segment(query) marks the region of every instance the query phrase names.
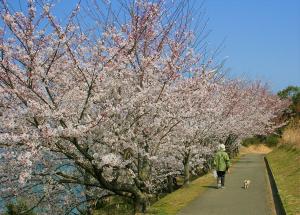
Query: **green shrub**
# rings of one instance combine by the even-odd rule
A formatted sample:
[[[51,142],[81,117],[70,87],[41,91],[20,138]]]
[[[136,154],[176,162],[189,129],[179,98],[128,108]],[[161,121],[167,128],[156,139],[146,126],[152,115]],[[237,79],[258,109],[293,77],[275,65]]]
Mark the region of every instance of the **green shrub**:
[[[277,135],[271,134],[272,135],[264,136],[256,136],[249,138],[247,138],[242,141],[242,145],[247,147],[248,146],[258,144],[263,144],[261,143],[268,145],[266,146],[272,147],[277,146],[279,142],[279,137]]]
[[[6,205],[6,213],[5,211],[4,215],[21,215],[19,214],[26,215],[35,215],[35,213],[31,210],[29,210],[30,208],[25,201],[19,200],[15,201],[17,202],[11,202]]]
[[[274,135],[271,135],[267,136],[265,140],[265,144],[270,147],[273,147],[278,145],[279,141],[279,137]]]
[[[133,201],[132,203],[131,199],[127,199],[123,197],[117,196],[109,196],[111,197],[104,198],[100,201],[97,204],[95,209],[93,213],[93,215],[127,215],[134,214]]]
[[[259,137],[255,136],[256,137],[247,138],[242,141],[242,145],[244,146],[248,146],[261,143],[261,141]]]

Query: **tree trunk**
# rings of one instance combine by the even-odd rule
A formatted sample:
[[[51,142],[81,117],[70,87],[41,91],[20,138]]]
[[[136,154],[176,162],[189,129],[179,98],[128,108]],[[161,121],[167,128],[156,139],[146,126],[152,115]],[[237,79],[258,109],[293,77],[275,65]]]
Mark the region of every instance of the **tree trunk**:
[[[183,163],[184,165],[184,183],[183,185],[185,186],[189,184],[190,180],[190,153],[187,153],[185,158],[184,159]]]
[[[148,189],[146,185],[146,182],[149,180],[151,172],[150,164],[148,159],[147,156],[141,155],[139,152],[138,154],[138,178],[141,183],[138,185],[140,192],[135,193],[134,204],[134,210],[135,214],[144,213],[146,212],[147,207],[149,203],[148,199],[145,193],[146,193]],[[148,151],[148,147],[146,145],[145,148],[144,148],[146,152]]]
[[[86,185],[84,187],[85,197],[87,202],[86,203],[86,212],[85,210],[86,215],[92,215],[93,211],[93,206],[91,202],[92,198],[93,197],[89,195],[90,190],[91,192],[91,187],[90,187]],[[84,169],[82,175],[83,173],[84,182],[87,184],[89,184],[91,180],[91,177],[89,173],[85,170]],[[88,152],[88,147],[87,147],[84,149],[87,154]]]
[[[141,213],[145,213],[148,205],[149,203],[147,198],[144,194],[140,193],[136,195],[134,199],[134,213],[137,214]]]
[[[167,177],[167,183],[168,191],[169,193],[173,192],[174,188],[173,190],[173,177],[169,175]]]
[[[92,197],[89,195],[89,191],[92,189],[88,186],[85,186],[85,195],[87,203],[86,204],[86,215],[92,215],[93,209],[93,205],[92,207],[91,201]],[[90,182],[90,178],[87,172],[84,176],[85,183],[86,182]]]

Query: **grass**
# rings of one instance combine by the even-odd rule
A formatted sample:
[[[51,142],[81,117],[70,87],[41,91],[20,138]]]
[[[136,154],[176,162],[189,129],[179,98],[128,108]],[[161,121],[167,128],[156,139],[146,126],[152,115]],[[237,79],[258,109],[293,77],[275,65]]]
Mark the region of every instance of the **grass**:
[[[300,149],[300,120],[298,119],[285,129],[283,132],[281,140],[282,144],[286,144],[292,145]]]
[[[299,190],[300,182],[300,166],[299,168],[300,160],[300,149],[293,146],[287,145],[286,144],[280,146],[267,155],[267,158],[270,164],[272,171],[274,175],[277,186],[285,209],[287,214],[294,215],[300,214],[300,188]]]
[[[254,144],[247,147],[243,147],[240,149],[240,153],[242,154],[255,153],[263,154],[267,154],[272,151],[272,148],[269,147],[264,144],[260,143],[256,143],[258,144]]]
[[[131,200],[127,200],[119,196],[110,196],[112,197],[108,197],[99,205],[98,206],[99,208],[93,212],[93,215],[127,215],[134,214],[134,212],[132,202],[129,201]]]

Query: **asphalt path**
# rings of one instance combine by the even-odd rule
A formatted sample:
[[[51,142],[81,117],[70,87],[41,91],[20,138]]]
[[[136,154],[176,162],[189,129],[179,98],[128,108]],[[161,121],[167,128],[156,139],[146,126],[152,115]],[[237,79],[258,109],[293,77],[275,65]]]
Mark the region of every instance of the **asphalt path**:
[[[207,187],[207,190],[200,196],[193,201],[185,208],[178,213],[178,215],[272,215],[272,210],[268,202],[270,199],[270,194],[268,190],[269,183],[268,178],[266,175],[266,168],[263,157],[263,154],[246,154],[233,166],[230,173],[226,174],[225,183],[225,189],[216,189],[216,184]],[[252,180],[248,190],[243,189],[243,181],[246,179]]]

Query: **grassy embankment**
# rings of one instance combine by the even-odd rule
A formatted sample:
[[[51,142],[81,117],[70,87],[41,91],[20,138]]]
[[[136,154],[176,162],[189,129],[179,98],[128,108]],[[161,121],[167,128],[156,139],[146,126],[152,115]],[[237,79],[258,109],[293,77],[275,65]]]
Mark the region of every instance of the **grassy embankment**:
[[[300,127],[298,122],[298,126],[290,127],[284,130],[282,137],[280,146],[276,148],[270,153],[266,156],[272,169],[282,202],[287,214],[294,215],[300,214]]]

